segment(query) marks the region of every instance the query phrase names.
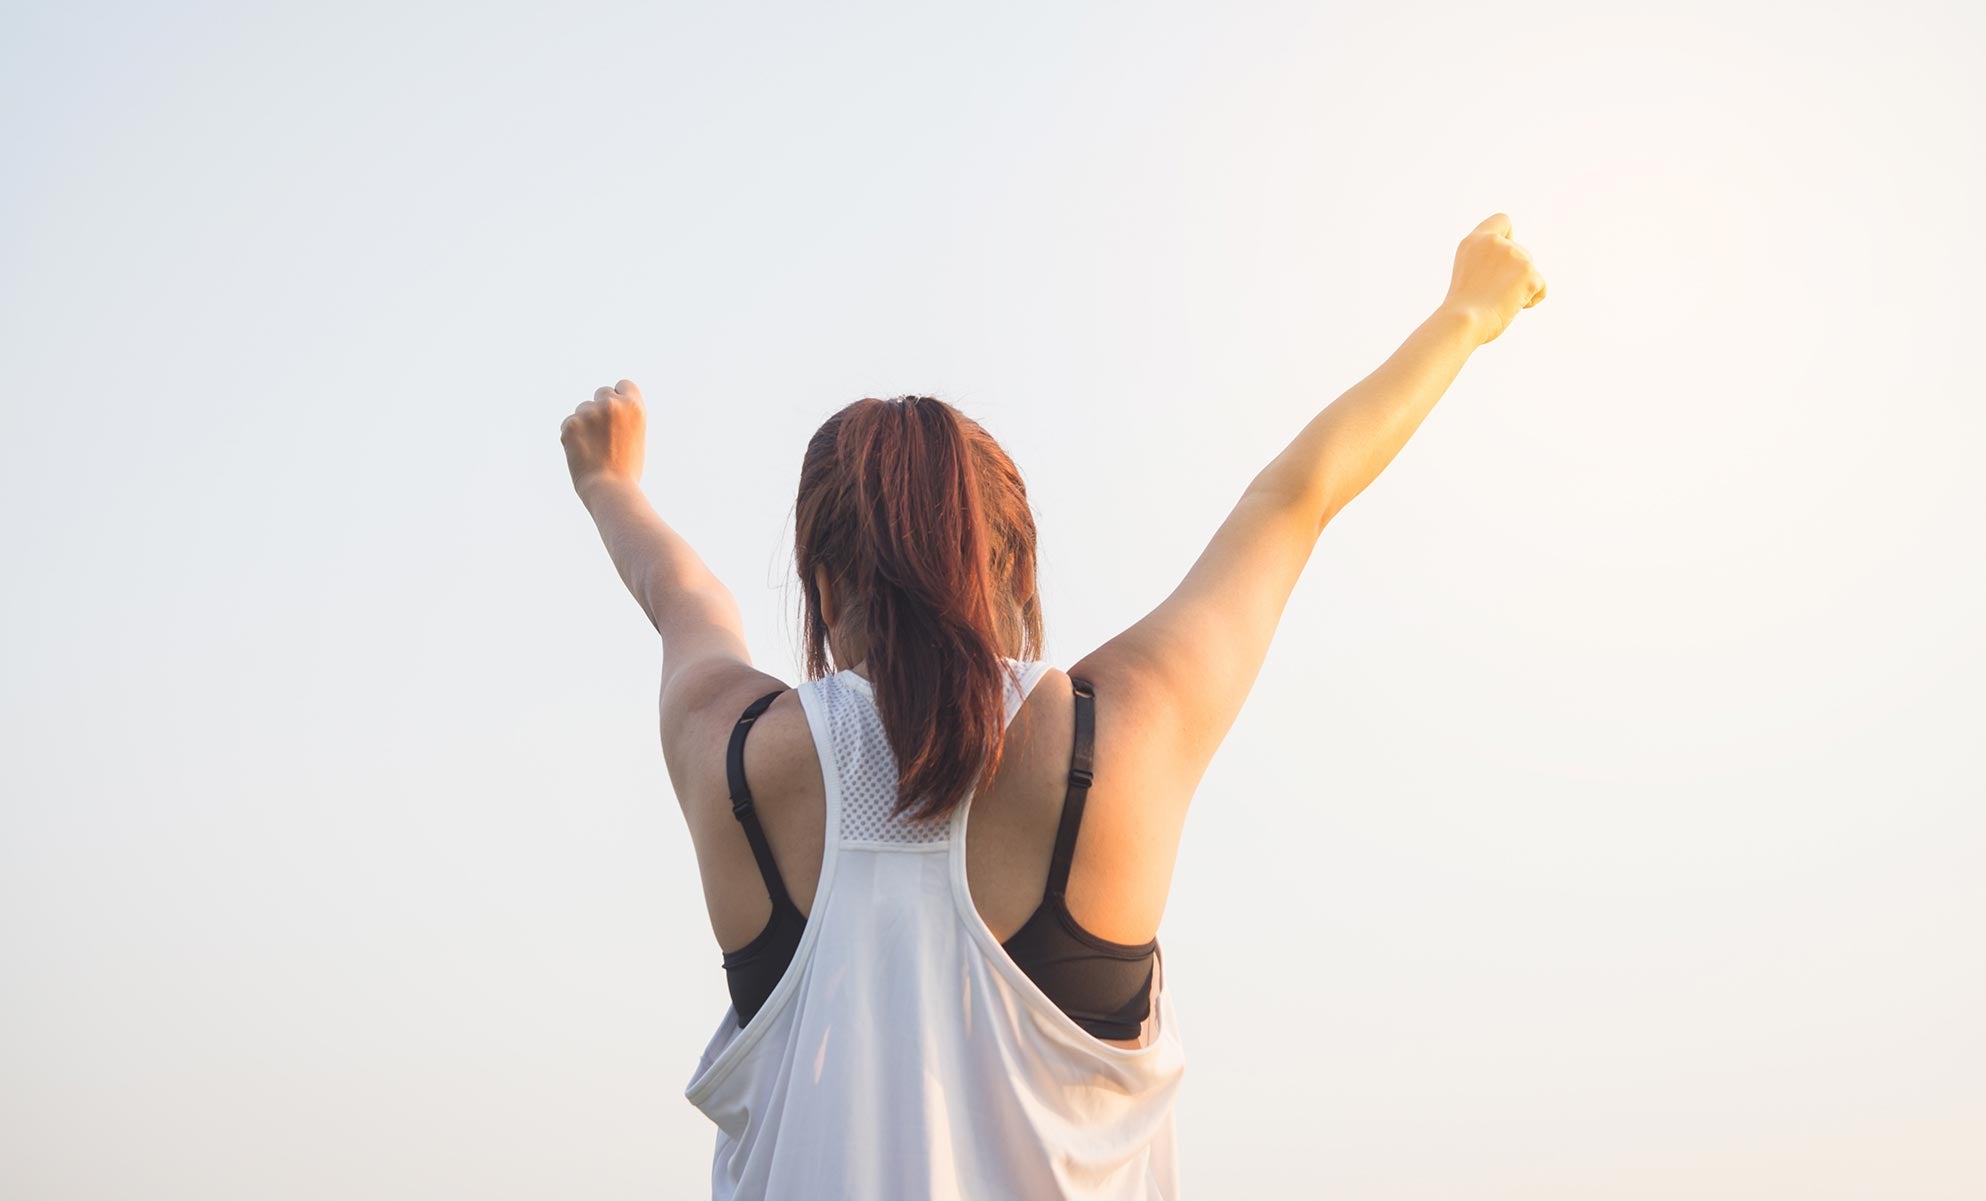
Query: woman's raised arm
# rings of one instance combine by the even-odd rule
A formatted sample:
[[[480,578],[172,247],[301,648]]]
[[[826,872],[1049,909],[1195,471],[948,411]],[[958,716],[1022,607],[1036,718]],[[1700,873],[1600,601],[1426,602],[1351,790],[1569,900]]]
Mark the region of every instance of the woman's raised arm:
[[[1518,311],[1544,299],[1545,285],[1526,252],[1509,238],[1510,219],[1500,212],[1480,223],[1458,246],[1448,295],[1384,363],[1326,407],[1254,479],[1179,586],[1153,611],[1070,668],[1070,674],[1090,678],[1115,707],[1123,727],[1137,730],[1138,751],[1162,761],[1161,778],[1179,782],[1183,806],[1237,716],[1257,676],[1287,601],[1325,526],[1389,464],[1478,347],[1502,334]]]
[[[706,675],[706,667],[725,677],[751,670],[738,602],[687,542],[658,515],[639,485],[645,460],[646,408],[638,386],[625,379],[610,387],[602,387],[561,423],[560,434],[574,488],[594,520],[603,543],[628,590],[660,634],[664,645],[662,668],[665,722],[672,681]]]
[[[1501,335],[1519,311],[1545,299],[1545,283],[1526,251],[1509,237],[1512,222],[1499,212],[1481,222],[1457,247],[1448,294],[1439,306],[1382,365],[1322,410],[1260,475],[1255,483],[1296,496],[1316,510],[1319,530],[1385,469],[1450,385],[1473,350]]]

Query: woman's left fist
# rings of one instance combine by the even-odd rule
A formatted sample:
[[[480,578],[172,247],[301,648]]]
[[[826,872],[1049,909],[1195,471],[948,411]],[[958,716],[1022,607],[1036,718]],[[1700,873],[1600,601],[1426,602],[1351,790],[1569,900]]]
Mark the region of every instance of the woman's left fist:
[[[564,421],[559,430],[574,488],[581,493],[596,481],[614,479],[637,483],[643,471],[645,448],[645,407],[639,389],[631,380],[621,379],[616,385],[597,389],[592,399],[581,403]]]

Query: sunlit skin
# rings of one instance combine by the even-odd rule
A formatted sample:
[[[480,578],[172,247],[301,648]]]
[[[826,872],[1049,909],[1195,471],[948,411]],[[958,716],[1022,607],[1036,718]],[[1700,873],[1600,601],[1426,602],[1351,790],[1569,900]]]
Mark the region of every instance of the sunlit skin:
[[[1188,803],[1258,675],[1283,609],[1325,526],[1386,468],[1478,348],[1503,335],[1520,311],[1545,299],[1545,283],[1502,212],[1481,221],[1457,246],[1447,294],[1386,361],[1324,408],[1256,475],[1181,583],[1157,607],[1067,669],[1096,685],[1095,773],[1070,879],[1068,906],[1079,922],[1104,939],[1136,944],[1156,936],[1163,915]],[[789,683],[752,666],[737,601],[684,539],[657,514],[641,489],[646,440],[646,404],[634,381],[622,379],[579,405],[559,428],[572,481],[625,584],[663,639],[660,715],[664,760],[695,847],[711,927],[719,948],[733,950],[754,938],[770,916],[770,902],[728,798],[723,755],[731,727],[750,700]],[[1001,766],[972,804],[967,841],[968,877],[975,906],[997,940],[1006,941],[1041,900],[1073,736],[1073,705],[1067,673],[1045,672],[1013,723]],[[798,698],[788,690],[760,717],[746,746],[746,772],[781,873],[800,911],[810,913],[822,858],[825,799],[820,766]],[[861,673],[866,649],[850,616],[860,598],[837,598],[823,575],[822,604],[834,660]]]

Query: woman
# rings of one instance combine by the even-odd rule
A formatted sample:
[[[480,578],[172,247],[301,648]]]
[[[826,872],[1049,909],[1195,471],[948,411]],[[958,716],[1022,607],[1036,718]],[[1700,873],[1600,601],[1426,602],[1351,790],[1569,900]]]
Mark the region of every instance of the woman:
[[[1281,612],[1324,526],[1390,462],[1475,350],[1545,296],[1545,285],[1498,212],[1460,242],[1446,298],[1383,365],[1323,410],[1258,474],[1180,585],[1153,611],[1062,672],[1042,662],[1034,525],[1019,471],[983,428],[938,399],[859,400],[831,416],[804,454],[796,513],[796,562],[805,591],[806,680],[794,688],[752,666],[736,601],[639,491],[646,418],[638,389],[626,379],[581,404],[560,428],[572,479],[624,580],[663,638],[661,733],[665,760],[689,829],[732,1001],[695,1070],[686,1094],[719,1127],[711,1181],[715,1198],[1172,1198],[1179,1195],[1171,1113],[1184,1058],[1157,937],[1188,802],[1259,672]]]

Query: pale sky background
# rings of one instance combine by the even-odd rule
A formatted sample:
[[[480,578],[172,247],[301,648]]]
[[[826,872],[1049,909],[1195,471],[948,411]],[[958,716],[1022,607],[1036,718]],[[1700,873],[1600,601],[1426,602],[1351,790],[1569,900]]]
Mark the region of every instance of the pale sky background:
[[[597,386],[632,377],[651,401],[647,492],[740,597],[761,666],[799,679],[789,520],[805,438],[837,407],[865,395],[936,394],[980,419],[1017,458],[1038,511],[1050,661],[1064,668],[1165,597],[1258,469],[1440,302],[1456,241],[1501,209],[1548,279],[1549,298],[1479,353],[1390,470],[1325,531],[1254,692],[1195,800],[1163,935],[1190,1062],[1178,1118],[1191,1197],[1975,1199],[1986,1194],[1986,575],[1981,384],[1986,19],[1975,4],[1717,4],[1225,5],[6,5],[0,9],[0,720],[0,1194],[19,1201],[640,1198],[704,1196],[713,1130],[680,1094],[727,997],[654,726],[659,646],[569,490],[556,427]]]

